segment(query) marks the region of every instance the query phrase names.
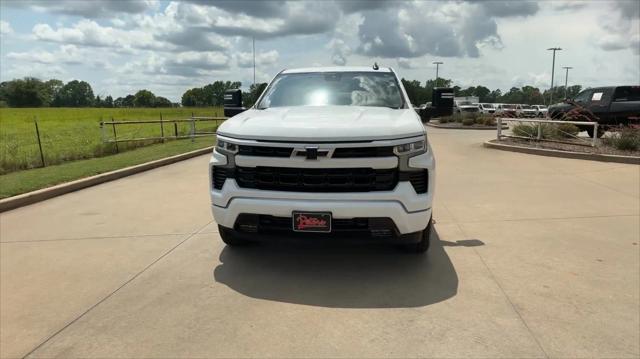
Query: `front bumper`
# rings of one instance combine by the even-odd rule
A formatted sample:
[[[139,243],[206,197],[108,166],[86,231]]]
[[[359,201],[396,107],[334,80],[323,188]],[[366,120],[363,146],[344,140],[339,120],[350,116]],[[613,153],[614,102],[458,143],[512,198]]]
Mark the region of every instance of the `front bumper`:
[[[227,178],[220,190],[212,189],[210,180],[210,192],[213,216],[218,224],[229,229],[234,228],[239,215],[246,214],[269,215],[279,217],[290,217],[293,211],[322,212],[331,212],[334,219],[366,218],[391,218],[400,235],[418,232],[426,228],[431,217],[435,178],[435,164],[431,149],[426,153],[410,158],[409,165],[413,168],[423,168],[429,171],[429,181],[427,193],[417,194],[410,182],[400,181],[393,190],[385,191],[335,193],[295,192],[262,190],[241,188],[233,178]],[[226,156],[214,151],[209,166],[226,165]]]

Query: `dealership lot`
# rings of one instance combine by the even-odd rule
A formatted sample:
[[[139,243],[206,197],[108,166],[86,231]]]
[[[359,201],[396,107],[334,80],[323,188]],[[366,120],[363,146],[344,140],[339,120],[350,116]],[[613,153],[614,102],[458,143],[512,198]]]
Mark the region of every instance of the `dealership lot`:
[[[230,249],[221,244],[210,213],[207,192],[207,155],[0,214],[0,356],[5,357],[294,357],[638,357],[640,353],[640,166],[534,156],[482,148],[482,142],[493,137],[493,132],[428,129],[438,166],[434,211],[436,238],[427,256],[404,254],[386,246],[268,245]]]

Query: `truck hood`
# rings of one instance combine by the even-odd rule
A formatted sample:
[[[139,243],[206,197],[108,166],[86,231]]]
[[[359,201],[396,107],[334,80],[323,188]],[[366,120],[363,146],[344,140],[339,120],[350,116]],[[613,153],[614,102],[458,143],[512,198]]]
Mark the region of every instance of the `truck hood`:
[[[423,135],[425,130],[416,112],[412,109],[395,109],[380,107],[342,106],[300,106],[298,107],[275,107],[262,110],[250,109],[227,120],[219,127],[217,134],[242,139],[302,142],[339,141],[354,141],[392,139]]]

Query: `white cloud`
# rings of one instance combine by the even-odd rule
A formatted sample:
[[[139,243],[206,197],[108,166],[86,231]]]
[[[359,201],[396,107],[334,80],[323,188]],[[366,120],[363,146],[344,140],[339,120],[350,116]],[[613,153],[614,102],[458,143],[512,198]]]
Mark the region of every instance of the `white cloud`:
[[[13,34],[14,32],[13,28],[12,28],[10,23],[6,21],[2,20],[0,20],[0,35],[6,35]]]
[[[100,25],[96,21],[84,19],[78,22],[71,27],[61,27],[54,29],[48,24],[36,24],[32,31],[36,40],[93,47],[105,47],[125,49],[153,49],[162,50],[164,45],[153,38],[153,34],[138,30],[126,30]]]
[[[599,25],[603,31],[600,35],[595,37],[595,41],[600,48],[606,51],[615,51],[627,49],[631,49],[636,55],[640,55],[640,4],[636,1],[621,1],[610,3],[606,15],[601,15],[599,19]]]
[[[97,55],[94,51],[89,51],[85,49],[81,49],[74,45],[62,45],[58,50],[53,52],[41,50],[34,50],[23,52],[9,52],[6,56],[8,59],[17,60],[23,63],[53,64],[58,65],[62,64],[69,65],[75,65],[84,64],[92,66],[107,67],[112,66],[103,58],[104,54]]]
[[[256,66],[266,66],[273,65],[277,63],[279,58],[279,53],[275,50],[271,50],[269,51],[256,53]],[[245,68],[253,67],[253,52],[239,52],[236,56],[238,66]]]
[[[91,18],[102,18],[112,16],[119,14],[129,14],[142,13],[146,11],[156,9],[159,4],[159,0],[96,0],[88,1],[66,0],[47,1],[41,0],[22,0],[18,1],[6,1],[6,6],[24,8],[28,8],[38,12],[46,12]]]
[[[333,38],[325,47],[330,50],[332,54],[331,59],[332,63],[339,66],[343,66],[347,64],[347,60],[352,51],[350,47],[343,39],[337,38]]]
[[[80,2],[76,0],[42,1],[0,1],[3,13],[0,30],[3,36],[0,70],[1,77],[46,76],[62,77],[68,74],[104,87],[93,89],[98,93],[107,90],[115,97],[146,88],[174,100],[179,99],[185,88],[203,85],[216,80],[242,80],[245,86],[253,82],[251,37],[255,37],[260,48],[257,54],[257,81],[269,80],[279,68],[304,67],[315,65],[371,65],[374,61],[383,66],[395,66],[402,77],[424,81],[436,75],[431,63],[437,60],[446,62],[440,69],[440,76],[454,80],[457,85],[508,89],[514,85],[534,85],[545,89],[550,81],[551,55],[546,49],[551,46],[563,47],[556,57],[556,78],[564,79],[561,66],[573,66],[569,82],[589,86],[623,83],[640,78],[640,71],[637,66],[640,43],[639,5],[638,1],[584,2],[564,1],[560,2],[444,1],[283,1],[269,2],[189,0],[168,2],[103,0]],[[4,41],[22,19],[11,18],[16,12],[6,8],[19,6],[34,26],[30,36],[15,34],[10,41]]]

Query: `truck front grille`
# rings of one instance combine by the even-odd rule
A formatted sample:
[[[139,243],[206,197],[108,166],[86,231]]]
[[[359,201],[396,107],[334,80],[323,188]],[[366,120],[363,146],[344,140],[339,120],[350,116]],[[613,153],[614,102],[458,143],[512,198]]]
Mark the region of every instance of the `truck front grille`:
[[[270,157],[290,157],[293,150],[293,148],[289,147],[274,147],[258,146],[240,145],[238,152],[241,155],[251,156]]]
[[[398,169],[344,168],[299,168],[277,167],[236,167],[235,178],[240,187],[267,190],[303,192],[364,192],[393,190],[398,182]]]
[[[336,148],[333,154],[332,158],[353,158],[376,157],[389,157],[394,156],[393,150],[393,146],[386,146],[384,147],[352,147]]]
[[[393,150],[393,146],[378,146],[376,147],[348,147],[336,148],[333,154],[332,158],[354,158],[377,157],[389,157],[394,156]],[[266,157],[290,157],[294,149],[291,147],[274,147],[266,146],[240,145],[238,151],[238,155]],[[320,148],[319,154],[328,153],[328,150]],[[305,155],[304,151],[299,150],[297,155]]]

